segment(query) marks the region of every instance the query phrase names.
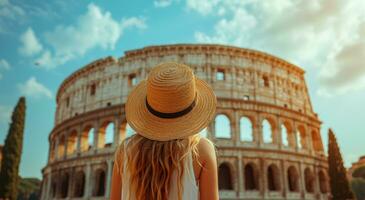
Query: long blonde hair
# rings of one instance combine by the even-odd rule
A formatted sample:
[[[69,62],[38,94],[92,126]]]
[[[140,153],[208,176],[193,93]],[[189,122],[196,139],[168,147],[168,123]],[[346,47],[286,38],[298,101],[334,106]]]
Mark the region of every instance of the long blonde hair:
[[[198,161],[198,154],[197,145],[201,137],[197,134],[183,139],[177,139],[169,141],[157,141],[148,139],[138,134],[135,134],[121,143],[116,153],[115,161],[118,167],[121,177],[123,173],[123,170],[128,170],[130,177],[130,182],[125,184],[130,184],[131,193],[135,195],[136,200],[143,200],[147,199],[152,200],[167,200],[168,198],[170,185],[174,170],[177,172],[177,176],[178,200],[182,200],[182,193],[183,189],[182,178],[184,174],[184,162],[191,151],[193,159]],[[123,169],[123,162],[127,162],[125,169]]]

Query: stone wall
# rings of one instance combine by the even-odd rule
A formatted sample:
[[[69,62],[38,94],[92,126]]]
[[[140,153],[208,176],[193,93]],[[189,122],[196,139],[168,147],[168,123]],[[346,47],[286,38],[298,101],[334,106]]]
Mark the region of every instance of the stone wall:
[[[113,156],[115,149],[121,141],[131,133],[125,120],[124,105],[127,95],[139,81],[145,78],[152,67],[159,63],[171,61],[184,63],[192,67],[197,76],[210,84],[216,93],[218,100],[216,118],[201,135],[213,141],[217,147],[218,156],[220,195],[221,199],[328,199],[328,186],[327,165],[320,133],[321,123],[312,108],[302,69],[276,57],[253,50],[217,45],[182,45],[153,46],[126,52],[124,56],[117,60],[110,57],[98,60],[80,69],[67,78],[61,85],[57,94],[57,107],[55,125],[49,136],[50,143],[48,164],[43,170],[42,199],[62,199],[66,198],[93,199],[105,199],[109,197],[110,181],[113,163]]]

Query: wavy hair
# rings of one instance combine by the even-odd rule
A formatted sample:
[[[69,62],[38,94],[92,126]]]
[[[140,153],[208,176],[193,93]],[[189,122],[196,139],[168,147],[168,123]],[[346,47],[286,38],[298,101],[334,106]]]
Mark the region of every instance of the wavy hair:
[[[198,154],[197,145],[201,137],[197,134],[183,139],[177,139],[169,141],[157,141],[148,139],[138,134],[135,134],[121,143],[117,150],[115,159],[121,178],[124,170],[128,170],[130,177],[129,185],[131,190],[130,192],[135,195],[136,200],[143,200],[147,199],[152,200],[167,200],[169,195],[170,183],[175,170],[177,177],[178,200],[182,200],[182,193],[183,189],[182,178],[184,174],[184,162],[191,151],[193,159],[198,161]],[[123,162],[127,162],[125,169],[124,168]]]

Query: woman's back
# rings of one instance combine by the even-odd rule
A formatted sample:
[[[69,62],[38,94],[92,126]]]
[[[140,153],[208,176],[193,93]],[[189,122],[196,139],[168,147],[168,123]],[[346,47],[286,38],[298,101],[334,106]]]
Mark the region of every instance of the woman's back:
[[[197,146],[198,157],[193,156],[192,152],[189,152],[189,155],[185,161],[185,168],[182,180],[183,189],[182,196],[183,200],[187,199],[192,200],[198,199],[203,200],[207,199],[211,200],[218,199],[218,190],[216,158],[214,145],[206,138],[201,138]],[[118,161],[117,157],[113,171],[113,182],[112,186],[111,199],[115,200],[120,199],[125,200],[125,199],[129,200],[129,196],[131,195],[131,200],[134,200],[134,194],[130,187],[130,175],[126,168],[127,162],[123,159],[120,160],[120,164],[117,163]],[[172,178],[169,191],[169,199],[178,199],[177,195],[178,193],[176,172],[174,172],[173,178]],[[123,167],[123,172],[120,184],[114,182],[119,182],[119,176],[120,172],[118,170],[119,166]],[[125,149],[123,152],[124,156],[116,154],[118,157],[126,158]],[[121,192],[119,188],[115,188],[121,185]]]
[[[190,152],[185,161],[184,168],[184,172],[182,180],[183,191],[182,192],[182,200],[198,200],[199,198],[199,188],[197,184],[195,175],[194,171],[192,153]],[[178,180],[178,179],[176,171],[175,169],[171,178],[169,192],[169,200],[174,200],[178,199],[178,184],[177,186]],[[123,184],[122,189],[122,200],[133,200],[136,198],[135,197],[129,186],[129,184]],[[125,172],[122,177],[124,183],[126,183],[130,182],[130,175],[128,171],[127,169],[126,171],[126,161],[124,161],[124,172]]]

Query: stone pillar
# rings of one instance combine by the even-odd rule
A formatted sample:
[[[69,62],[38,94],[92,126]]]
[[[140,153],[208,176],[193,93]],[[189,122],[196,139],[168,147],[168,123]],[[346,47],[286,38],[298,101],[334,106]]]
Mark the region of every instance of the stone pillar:
[[[108,199],[110,198],[111,184],[112,172],[113,168],[112,164],[113,166],[112,160],[108,160],[107,163],[107,170],[106,185],[106,196],[104,196]]]
[[[120,143],[120,134],[121,124],[121,120],[119,116],[114,120],[114,126],[115,124],[114,129],[113,143],[113,147],[117,147]]]
[[[244,186],[243,173],[243,166],[242,161],[243,163],[241,152],[239,152],[239,156],[237,160],[238,160],[238,170],[237,168],[238,176],[238,191],[237,196],[239,196],[240,192],[241,192],[245,191],[243,190]]]
[[[207,130],[208,128],[208,139],[213,140],[216,138],[215,133],[215,119],[213,119],[209,124]]]
[[[259,161],[260,166],[259,171],[260,169],[259,175],[260,173],[260,178],[259,182],[260,180],[259,186],[260,184],[260,193],[263,200],[266,196],[267,186],[266,181],[267,183],[266,178],[267,180],[266,165],[265,160],[261,158]]]
[[[63,159],[66,159],[68,152],[68,144],[69,134],[69,130],[66,130],[65,136],[64,147],[64,152]]]
[[[298,140],[298,136],[297,131],[298,133],[297,126],[297,125],[294,121],[293,125],[293,129],[292,130],[293,134],[294,142],[295,151],[298,152],[299,150]]]
[[[254,129],[255,135],[256,137],[255,138],[259,147],[261,147],[262,146],[264,142],[263,141],[263,127],[261,122],[262,122],[260,115],[257,119],[257,123],[254,125],[256,125]]]
[[[299,174],[299,192],[301,192],[302,196],[305,196],[306,191],[305,186],[305,182],[304,167],[302,162],[300,162],[299,165],[299,170],[298,168]]]
[[[87,200],[88,199],[92,196],[91,191],[92,193],[92,188],[91,171],[91,165],[89,164],[86,165],[85,176],[85,187],[84,196]]]
[[[81,148],[82,136],[83,133],[82,132],[81,124],[77,129],[77,144],[76,151],[78,156],[81,152]]]
[[[100,126],[99,128],[99,122],[96,122],[94,126],[94,138],[93,145],[92,149],[96,152],[98,148],[98,145],[99,131]]]
[[[308,150],[311,155],[314,155],[314,151],[315,153],[313,146],[313,140],[311,132],[311,131],[308,127],[310,126],[306,126],[307,142]]]
[[[231,125],[232,129],[234,138],[233,137],[234,143],[234,145],[237,146],[239,144],[240,140],[241,133],[240,132],[240,122],[239,113],[236,111],[234,111],[234,117],[232,127]]]
[[[59,140],[59,136],[56,136],[55,140],[54,155],[54,159],[57,160],[58,158],[58,154],[59,148],[58,150]]]
[[[282,149],[283,148],[282,137],[282,131],[281,122],[278,116],[277,118],[277,122],[278,122],[276,126],[276,131],[275,129],[277,136],[277,144],[279,149]]]
[[[281,174],[282,176],[280,177],[282,181],[281,182],[281,188],[282,194],[285,198],[286,197],[289,190],[290,189],[286,186],[288,186],[288,182],[286,181],[288,181],[287,176],[288,176],[286,168],[285,161],[283,160],[280,161]]]

